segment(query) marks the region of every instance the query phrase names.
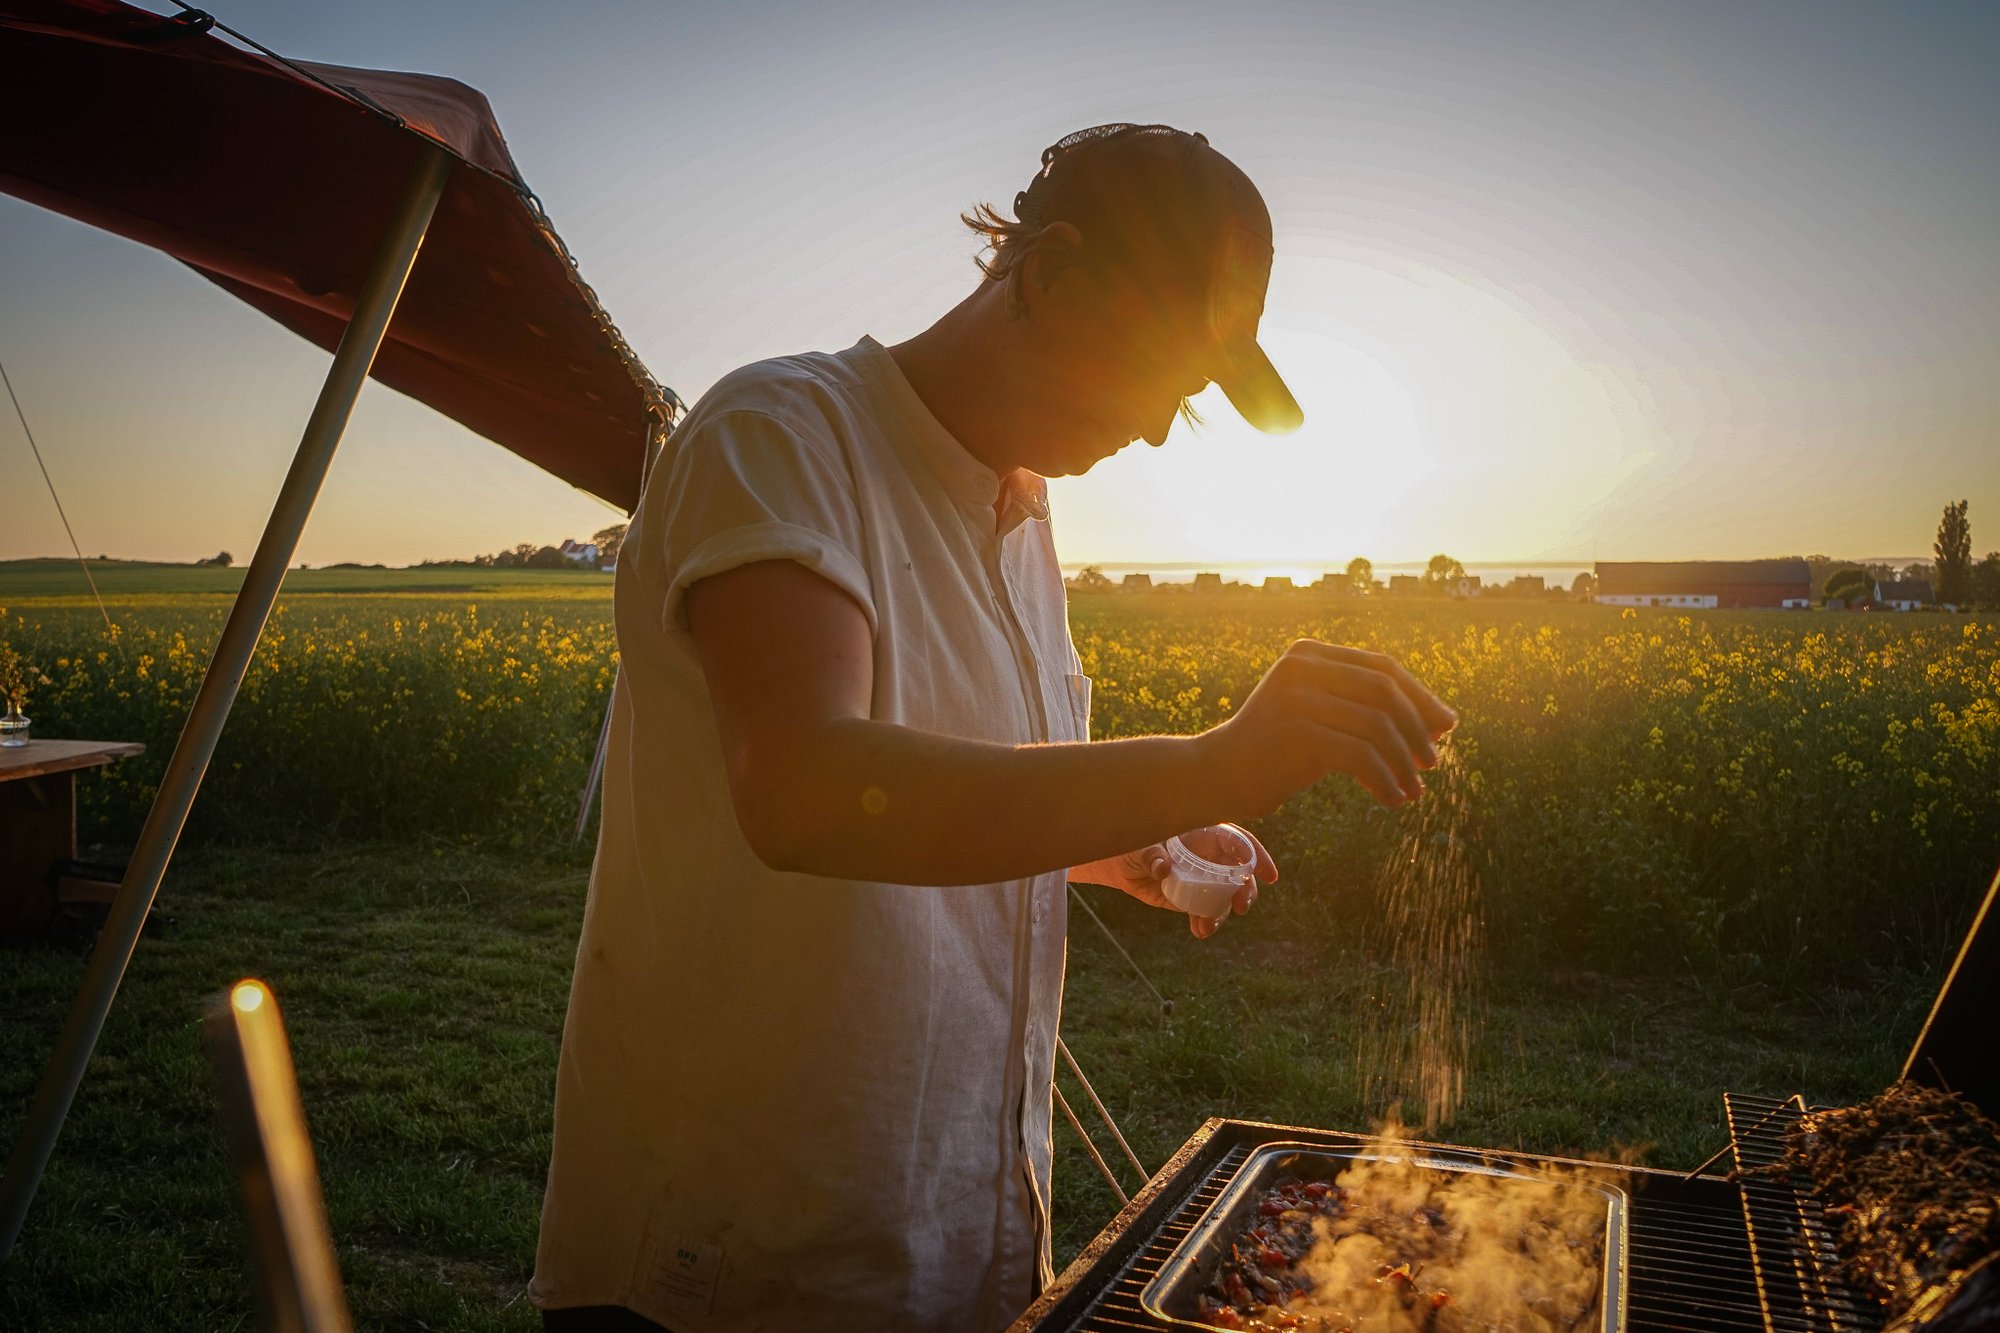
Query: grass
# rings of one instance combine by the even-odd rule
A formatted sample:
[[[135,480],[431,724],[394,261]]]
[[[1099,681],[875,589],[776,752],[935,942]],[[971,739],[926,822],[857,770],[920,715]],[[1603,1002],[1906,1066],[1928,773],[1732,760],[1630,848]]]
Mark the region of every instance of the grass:
[[[498,569],[470,566],[399,568],[348,565],[322,569],[294,569],[285,574],[284,596],[319,594],[455,594],[611,597],[612,575],[596,571]],[[91,561],[90,569],[98,591],[109,602],[233,595],[241,585],[247,567],[220,568],[121,560]],[[93,606],[90,583],[75,560],[35,558],[0,561],[0,606],[14,600],[68,598]]]
[[[268,978],[285,1009],[334,1227],[359,1326],[452,1329],[532,1326],[520,1293],[531,1266],[540,1179],[547,1166],[555,1058],[586,873],[572,862],[482,858],[434,843],[302,855],[240,850],[188,856],[161,899],[174,924],[142,940],[0,1295],[0,1327],[114,1329],[148,1326],[212,1329],[250,1326],[236,1205],[198,1040],[201,1001],[244,974]],[[81,972],[82,958],[69,950],[35,949],[12,954],[4,1043],[8,1106],[24,1106]]]
[[[0,1279],[0,1328],[247,1329],[252,1316],[235,1203],[197,1034],[200,1002],[246,973],[268,978],[285,1009],[357,1327],[442,1330],[533,1329],[526,1296],[548,1149],[555,1062],[587,871],[569,849],[495,856],[432,840],[304,852],[212,846],[184,851],[161,901],[174,923],[143,938],[15,1255]],[[1500,966],[1487,980],[1464,1113],[1439,1136],[1482,1146],[1627,1156],[1658,1165],[1690,1167],[1721,1142],[1718,1092],[1726,1086],[1846,1102],[1874,1092],[1894,1075],[1938,976],[1847,977],[1809,990],[1617,979],[1584,972],[1519,974]],[[1171,1023],[1085,916],[1074,914],[1064,1033],[1144,1162],[1156,1167],[1211,1113],[1355,1129],[1371,1123],[1355,1071],[1381,997],[1398,979],[1373,956],[1337,885],[1279,885],[1251,915],[1202,944],[1177,919],[1097,889],[1090,900],[1177,1008]],[[11,1142],[84,966],[73,948],[10,949],[0,970],[0,1130]],[[1113,1214],[1116,1201],[1059,1122],[1056,1206],[1060,1265]]]

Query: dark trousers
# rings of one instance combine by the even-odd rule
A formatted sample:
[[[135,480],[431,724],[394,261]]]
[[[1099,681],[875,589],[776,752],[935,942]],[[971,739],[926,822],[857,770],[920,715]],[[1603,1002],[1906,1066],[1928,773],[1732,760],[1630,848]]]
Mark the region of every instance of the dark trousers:
[[[671,1333],[666,1328],[623,1307],[607,1306],[593,1306],[541,1311],[544,1333]]]

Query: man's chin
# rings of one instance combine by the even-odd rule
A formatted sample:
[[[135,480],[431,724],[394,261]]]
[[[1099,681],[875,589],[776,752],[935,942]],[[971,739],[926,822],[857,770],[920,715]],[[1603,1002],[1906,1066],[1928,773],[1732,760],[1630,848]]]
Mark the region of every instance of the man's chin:
[[[1037,474],[1046,477],[1080,476],[1107,459],[1124,450],[1132,441],[1110,443],[1105,436],[1100,435],[1092,438],[1071,441],[1064,447],[1049,450],[1043,458],[1027,465]]]
[[[1073,457],[1082,460],[1068,466],[1067,470],[1059,474],[1048,475],[1081,475],[1097,465],[1123,451],[1132,442],[1128,441],[1107,447],[1101,441],[1081,446]]]

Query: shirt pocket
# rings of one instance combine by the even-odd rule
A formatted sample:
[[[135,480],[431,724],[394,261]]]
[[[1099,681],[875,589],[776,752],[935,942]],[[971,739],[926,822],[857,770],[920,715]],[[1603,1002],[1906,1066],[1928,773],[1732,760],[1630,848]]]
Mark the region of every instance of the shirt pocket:
[[[1092,697],[1092,679],[1086,675],[1068,674],[1064,677],[1067,698],[1069,703],[1073,729],[1070,739],[1078,741],[1090,740],[1090,717]]]

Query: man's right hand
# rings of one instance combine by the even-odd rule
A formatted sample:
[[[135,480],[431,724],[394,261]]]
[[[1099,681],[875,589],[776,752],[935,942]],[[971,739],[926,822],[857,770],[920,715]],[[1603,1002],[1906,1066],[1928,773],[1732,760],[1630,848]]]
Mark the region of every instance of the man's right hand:
[[[1300,639],[1275,662],[1234,716],[1201,736],[1222,786],[1243,802],[1242,819],[1267,816],[1292,794],[1336,772],[1351,776],[1384,805],[1396,807],[1423,794],[1420,772],[1439,762],[1434,744],[1456,725],[1458,716],[1395,660],[1383,654]]]

